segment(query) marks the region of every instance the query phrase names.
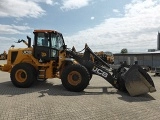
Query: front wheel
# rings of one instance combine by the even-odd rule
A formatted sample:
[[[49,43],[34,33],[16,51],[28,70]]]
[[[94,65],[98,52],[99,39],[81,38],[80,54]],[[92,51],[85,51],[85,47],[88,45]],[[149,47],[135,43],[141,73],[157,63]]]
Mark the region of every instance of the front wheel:
[[[88,71],[84,66],[77,64],[73,64],[71,65],[70,65],[65,68],[64,69],[61,75],[61,78],[62,84],[67,90],[75,92],[79,92],[82,91],[88,86],[90,78],[90,75]]]
[[[25,87],[30,87],[37,78],[36,71],[35,69],[31,64],[27,63],[20,63],[16,65],[12,68],[10,76],[12,82],[16,87],[27,88]]]

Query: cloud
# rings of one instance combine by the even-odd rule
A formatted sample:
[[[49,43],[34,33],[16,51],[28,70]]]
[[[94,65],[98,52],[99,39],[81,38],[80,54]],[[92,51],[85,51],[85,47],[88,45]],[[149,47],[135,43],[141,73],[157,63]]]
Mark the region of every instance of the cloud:
[[[110,18],[105,20],[100,24],[92,28],[87,29],[79,32],[71,36],[67,36],[65,37],[67,45],[70,47],[74,45],[79,50],[84,48],[84,44],[87,43],[91,48],[92,49],[96,51],[102,51],[100,50],[106,51],[119,52],[123,48],[127,48],[129,52],[144,52],[148,50],[146,49],[155,48],[156,50],[157,38],[157,34],[159,29],[160,31],[160,20],[159,22],[160,16],[159,12],[160,10],[160,2],[153,0],[145,0],[137,1],[133,0],[133,2],[129,4],[126,5],[124,9],[125,13],[122,17],[116,18]]]
[[[0,24],[0,29],[1,27],[0,32],[0,34],[4,35],[5,34],[26,34],[26,32],[24,31],[28,30],[32,29],[31,28],[27,26],[22,26],[10,25],[6,25]]]
[[[22,43],[18,44],[14,42],[17,41],[17,38],[11,37],[1,37],[0,35],[0,40],[1,44],[0,53],[1,54],[4,50],[8,52],[8,51],[11,46],[12,45],[16,45],[17,48],[23,48],[27,46]]]
[[[115,12],[115,15],[119,16],[123,16],[118,9],[114,9],[112,10],[114,14]]]
[[[53,0],[46,0],[46,4],[53,5]]]
[[[0,24],[0,29],[1,27],[0,32],[0,41],[1,45],[0,52],[1,54],[4,50],[8,51],[8,50],[12,44],[16,45],[17,48],[22,48],[26,47],[26,45],[22,43],[19,44],[14,42],[18,40],[16,36],[19,35],[17,36],[22,37],[23,35],[23,37],[27,35],[31,35],[31,33],[26,31],[29,31],[33,28],[31,28],[27,26],[17,26],[13,24],[11,25],[6,25]],[[14,36],[16,37],[13,37]]]
[[[92,20],[93,20],[96,18],[94,17],[89,18]]]
[[[54,4],[53,0],[29,0],[31,1],[39,3],[39,2],[48,4],[49,5],[53,5]]]
[[[68,11],[66,10],[78,9],[82,7],[87,6],[91,0],[62,0],[62,5],[61,9],[64,10],[65,10]]]
[[[115,9],[113,9],[114,14],[115,13],[119,13],[119,10]]]
[[[32,1],[33,0],[13,0],[15,1],[11,0],[1,0],[0,3],[0,17],[31,17],[36,18],[45,14],[45,12],[37,3]],[[49,4],[50,3],[51,5],[51,0],[50,0],[45,1]]]

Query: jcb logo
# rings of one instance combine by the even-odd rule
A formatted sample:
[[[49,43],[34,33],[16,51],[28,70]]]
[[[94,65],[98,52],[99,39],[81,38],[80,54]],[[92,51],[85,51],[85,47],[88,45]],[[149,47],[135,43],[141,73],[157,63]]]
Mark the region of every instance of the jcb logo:
[[[106,78],[108,75],[108,73],[107,73],[102,70],[95,67],[91,70],[96,73],[97,73],[97,74],[102,76]]]
[[[48,55],[44,52],[41,52],[41,56],[44,57]]]

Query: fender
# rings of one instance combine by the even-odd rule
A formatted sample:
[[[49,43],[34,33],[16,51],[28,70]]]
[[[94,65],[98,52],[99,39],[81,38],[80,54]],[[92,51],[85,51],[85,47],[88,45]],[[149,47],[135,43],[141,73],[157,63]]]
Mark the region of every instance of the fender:
[[[79,64],[75,59],[71,58],[65,58],[65,61],[67,61],[71,62],[75,64]]]

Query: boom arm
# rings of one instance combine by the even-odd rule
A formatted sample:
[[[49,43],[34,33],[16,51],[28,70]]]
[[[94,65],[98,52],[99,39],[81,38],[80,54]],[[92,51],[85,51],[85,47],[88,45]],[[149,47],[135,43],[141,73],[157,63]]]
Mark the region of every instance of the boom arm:
[[[74,51],[67,51],[67,55],[68,54],[74,59],[84,66],[88,69],[89,73],[98,75],[102,77],[106,80],[113,86],[117,88],[118,87],[116,83],[116,80],[113,75],[111,75],[109,70],[111,69],[110,66],[99,57],[86,45],[85,47],[85,51],[82,57],[77,53]],[[94,58],[96,58],[99,63],[98,63],[91,61],[90,55],[91,56],[92,54]]]
[[[74,51],[67,51],[68,54],[77,61],[81,64],[86,67],[91,75],[94,74],[98,75],[102,77],[107,81],[113,86],[119,90],[123,91],[127,91],[131,96],[134,96],[150,92],[155,92],[156,90],[153,82],[151,78],[140,66],[136,65],[129,66],[131,67],[129,68],[125,68],[123,65],[123,64],[117,69],[113,69],[112,71],[108,71],[111,69],[110,66],[99,57],[86,45],[85,47],[85,51],[82,57],[79,55]],[[92,55],[96,61],[92,61],[90,57]]]

